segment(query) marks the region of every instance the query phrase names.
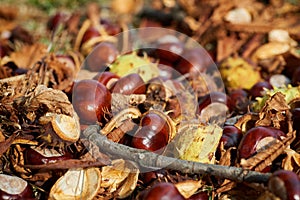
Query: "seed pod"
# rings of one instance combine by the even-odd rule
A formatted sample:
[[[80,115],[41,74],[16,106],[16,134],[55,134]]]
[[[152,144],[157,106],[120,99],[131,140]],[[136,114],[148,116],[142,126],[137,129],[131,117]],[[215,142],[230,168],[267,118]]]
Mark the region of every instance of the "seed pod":
[[[49,196],[49,200],[56,200],[60,199],[69,200],[74,200],[85,199],[90,200],[94,198],[97,193],[101,183],[101,176],[99,168],[89,168],[87,169],[71,169],[66,172],[62,177],[60,177],[52,187]]]

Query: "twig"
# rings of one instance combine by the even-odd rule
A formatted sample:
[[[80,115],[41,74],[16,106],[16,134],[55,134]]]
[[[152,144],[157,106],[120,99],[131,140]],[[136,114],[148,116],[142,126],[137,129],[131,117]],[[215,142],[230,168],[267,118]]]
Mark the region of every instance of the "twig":
[[[155,169],[162,168],[180,171],[184,173],[197,174],[205,174],[222,178],[228,179],[239,182],[252,182],[263,183],[267,182],[271,174],[269,173],[261,173],[240,168],[235,167],[201,163],[177,159],[177,158],[168,157],[157,154],[143,150],[132,148],[121,144],[115,143],[107,139],[104,135],[100,134],[100,126],[94,125],[89,127],[83,132],[83,136],[87,138],[90,141],[96,144],[100,149],[102,151],[109,154],[116,155],[124,159],[132,160],[141,166]]]

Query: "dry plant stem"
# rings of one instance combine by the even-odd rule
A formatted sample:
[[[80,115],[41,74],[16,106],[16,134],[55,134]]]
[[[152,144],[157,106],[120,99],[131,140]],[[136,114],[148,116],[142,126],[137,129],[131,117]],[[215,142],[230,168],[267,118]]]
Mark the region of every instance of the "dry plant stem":
[[[266,183],[271,175],[270,173],[261,173],[240,168],[234,167],[217,165],[200,163],[189,161],[177,159],[178,158],[167,157],[143,150],[132,148],[121,144],[115,143],[107,139],[108,138],[100,133],[100,126],[94,125],[89,127],[83,132],[83,136],[87,138],[90,141],[94,143],[99,147],[101,151],[106,153],[121,157],[121,158],[131,160],[144,167],[157,169],[162,168],[180,171],[183,173],[212,175],[218,177],[228,179],[233,181],[242,182],[244,181],[249,182]]]

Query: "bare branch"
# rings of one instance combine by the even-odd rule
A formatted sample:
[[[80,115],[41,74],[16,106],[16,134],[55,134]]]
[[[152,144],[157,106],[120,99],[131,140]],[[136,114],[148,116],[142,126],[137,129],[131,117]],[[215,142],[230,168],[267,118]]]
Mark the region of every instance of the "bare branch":
[[[121,144],[115,143],[107,139],[108,138],[100,133],[100,127],[96,125],[94,126],[90,126],[84,131],[83,136],[87,138],[91,142],[95,143],[100,149],[103,152],[117,156],[121,158],[131,160],[135,162],[141,166],[149,168],[158,169],[162,168],[180,171],[184,173],[197,174],[206,174],[239,182],[252,182],[263,183],[267,182],[271,174],[269,173],[261,173],[240,168],[228,166],[215,165],[211,164],[207,164],[183,160],[176,158],[168,157],[153,153],[148,151],[132,148]]]

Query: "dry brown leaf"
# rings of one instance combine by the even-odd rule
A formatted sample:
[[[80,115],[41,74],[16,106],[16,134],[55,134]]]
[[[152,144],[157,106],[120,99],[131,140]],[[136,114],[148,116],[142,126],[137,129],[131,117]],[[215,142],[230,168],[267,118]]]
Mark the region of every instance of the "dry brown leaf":
[[[281,128],[285,128],[287,127],[288,120],[286,115],[290,108],[290,107],[285,100],[285,96],[280,92],[277,92],[267,100],[264,106],[261,111],[260,110],[259,117],[260,119],[256,121],[255,125],[258,126],[272,126],[279,129]],[[282,127],[280,126],[285,125],[286,127]]]
[[[42,59],[47,53],[47,48],[44,44],[36,43],[32,45],[25,45],[18,51],[14,52],[10,55],[11,61],[13,61],[19,68],[30,69],[34,66],[35,63],[42,60]]]
[[[181,195],[185,198],[187,199],[191,197],[196,191],[200,189],[203,185],[201,180],[184,180],[186,181],[182,181],[175,184],[175,186],[178,190]]]
[[[10,146],[13,142],[16,136],[14,133],[13,135],[9,137],[9,138],[4,141],[0,142],[0,157],[8,150]]]
[[[300,175],[300,154],[295,151],[291,149],[287,149],[284,151],[286,155],[287,156],[283,159],[282,164],[282,168],[285,170],[293,171],[299,175]]]
[[[100,198],[110,198],[113,196],[121,198],[124,198],[131,194],[132,192],[135,188],[136,187],[139,173],[139,170],[136,164],[130,161],[127,161],[122,159],[112,160],[112,165],[110,166],[106,166],[102,167],[101,176],[102,176],[101,187],[99,191],[98,190],[98,195]]]
[[[39,85],[35,88],[34,93],[34,94],[28,101],[28,106],[26,111],[29,112],[36,111],[41,108],[45,108],[46,112],[54,113],[59,114],[65,114],[69,116],[73,116],[74,114],[74,110],[73,106],[70,102],[66,94],[62,91],[49,88],[43,85]]]

